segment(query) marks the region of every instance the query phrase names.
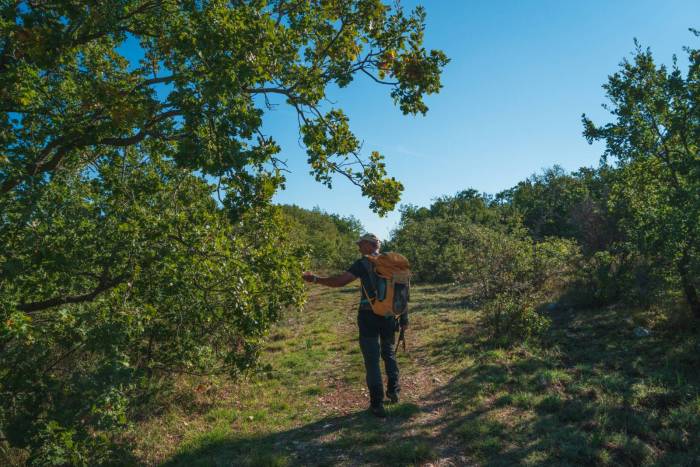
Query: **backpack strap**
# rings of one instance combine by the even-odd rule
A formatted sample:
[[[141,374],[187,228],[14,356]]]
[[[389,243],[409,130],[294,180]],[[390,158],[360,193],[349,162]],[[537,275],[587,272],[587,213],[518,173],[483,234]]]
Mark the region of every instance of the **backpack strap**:
[[[374,265],[365,257],[361,258],[361,262],[367,273],[368,280],[369,284],[368,285],[373,294],[376,300],[378,292],[378,287],[376,274],[374,270]],[[366,303],[374,313],[374,308],[372,298],[369,291],[365,287],[361,280],[361,289],[365,296],[361,299],[360,304]]]
[[[366,257],[363,257],[361,261],[367,272],[368,277],[376,298],[377,290],[376,274],[374,271],[374,267]],[[365,290],[365,292],[369,300],[369,296]]]
[[[362,306],[362,304],[366,302],[366,303],[374,312],[374,307],[373,307],[371,298],[370,298],[369,294],[365,288],[364,285],[361,285],[361,288],[366,298],[362,298],[360,301],[360,306]]]

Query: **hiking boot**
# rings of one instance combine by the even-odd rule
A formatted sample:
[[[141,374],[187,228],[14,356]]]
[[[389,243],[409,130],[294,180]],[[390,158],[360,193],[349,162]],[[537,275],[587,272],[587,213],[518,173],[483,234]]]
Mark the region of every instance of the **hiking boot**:
[[[389,381],[386,391],[386,396],[390,402],[395,404],[399,402],[399,397],[401,389],[396,381]]]
[[[371,405],[370,408],[370,412],[375,416],[379,418],[385,418],[387,417],[387,413],[383,405]]]
[[[398,403],[399,401],[399,393],[397,392],[387,392],[387,396],[390,402],[394,404]]]

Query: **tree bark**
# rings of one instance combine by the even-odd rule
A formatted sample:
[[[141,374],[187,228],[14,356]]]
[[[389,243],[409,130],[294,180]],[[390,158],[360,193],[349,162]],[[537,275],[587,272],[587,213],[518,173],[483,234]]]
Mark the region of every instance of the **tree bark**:
[[[97,287],[92,291],[83,295],[58,297],[53,298],[38,302],[22,303],[17,306],[17,309],[29,313],[43,310],[61,305],[79,303],[92,301],[100,294],[116,286],[125,281],[128,277],[125,273],[115,278],[111,279],[103,277]]]
[[[700,299],[698,295],[696,287],[689,281],[687,277],[682,277],[681,279],[686,299],[688,303],[693,314],[694,318],[700,320]]]
[[[678,267],[682,286],[685,296],[694,318],[700,320],[700,298],[698,295],[697,289],[693,283],[689,265],[690,262],[689,255],[686,248],[683,254]]]

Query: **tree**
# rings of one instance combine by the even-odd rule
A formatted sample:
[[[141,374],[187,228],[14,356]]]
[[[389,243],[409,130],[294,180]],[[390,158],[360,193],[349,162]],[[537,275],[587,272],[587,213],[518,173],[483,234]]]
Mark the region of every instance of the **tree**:
[[[700,50],[687,49],[690,65],[685,75],[678,66],[675,57],[671,69],[655,64],[650,50],[643,50],[638,44],[632,60],[623,60],[618,72],[610,76],[604,88],[610,101],[609,109],[616,120],[603,126],[597,126],[583,114],[584,134],[589,141],[602,140],[607,144],[603,159],[615,161],[619,169],[611,196],[625,204],[631,218],[622,226],[643,253],[660,252],[675,270],[686,299],[695,317],[700,319],[700,298],[697,291],[700,274],[700,167],[698,163],[698,148],[700,130]]]
[[[436,199],[428,208],[409,205],[401,207],[401,218],[398,226],[392,233],[392,237],[385,247],[399,251],[409,259],[415,277],[419,280],[433,282],[457,281],[464,275],[471,252],[467,241],[462,242],[478,225],[509,234],[524,235],[523,229],[519,216],[515,215],[506,207],[496,203],[490,195],[480,194],[474,189],[466,189],[452,196],[444,196]]]
[[[353,217],[342,217],[336,214],[327,214],[318,209],[308,210],[292,205],[284,205],[280,207],[290,230],[290,235],[301,250],[307,252],[311,265],[314,270],[330,271],[347,268],[357,256],[357,249],[355,242],[359,237],[363,229],[360,221]]]
[[[332,174],[341,174],[360,187],[374,210],[383,214],[394,207],[402,185],[387,175],[380,155],[374,151],[367,160],[361,158],[359,140],[350,132],[348,119],[340,109],[322,109],[328,85],[347,86],[358,73],[390,87],[392,97],[404,113],[426,113],[422,95],[440,90],[439,72],[448,61],[441,51],[426,51],[422,45],[425,12],[420,7],[407,16],[400,7],[389,8],[377,0],[184,1],[142,0],[87,2],[66,0],[58,2],[4,2],[0,46],[0,97],[3,158],[0,162],[0,193],[34,193],[57,172],[83,168],[100,156],[155,140],[180,166],[217,178],[231,208],[243,208],[251,203],[268,200],[283,180],[277,169],[279,148],[273,138],[261,132],[262,116],[272,96],[281,96],[297,113],[311,168],[317,180],[330,185]],[[118,48],[128,39],[138,42],[144,57],[133,68]]]
[[[180,1],[157,0],[63,1],[52,2],[4,1],[0,5],[0,363],[0,436],[16,447],[29,449],[34,463],[83,464],[109,461],[118,430],[132,419],[150,392],[174,373],[237,375],[253,365],[262,338],[282,310],[304,302],[300,274],[303,255],[289,238],[289,225],[269,200],[284,181],[279,145],[262,131],[262,117],[278,97],[298,114],[300,133],[314,177],[328,186],[338,174],[359,186],[375,211],[385,214],[397,202],[402,184],[387,176],[382,156],[375,152],[365,158],[342,110],[322,106],[328,86],[346,87],[358,74],[383,83],[403,113],[426,113],[422,95],[440,90],[439,72],[448,61],[440,51],[427,51],[421,46],[425,15],[421,7],[407,14],[399,7],[387,7],[378,0]],[[126,41],[138,44],[143,58],[132,64],[121,54]]]
[[[617,219],[609,210],[608,204],[610,180],[615,170],[604,166],[594,169],[584,167],[573,173],[567,173],[560,167],[555,165],[539,174],[534,174],[515,186],[496,195],[496,199],[502,206],[511,208],[522,215],[524,224],[529,230],[531,235],[538,240],[551,236],[578,239],[587,255],[607,248],[617,237],[616,227]]]
[[[118,433],[142,408],[139,401],[151,399],[163,385],[157,382],[179,373],[236,375],[252,366],[268,327],[287,306],[300,306],[303,288],[296,278],[301,272],[300,255],[286,238],[285,226],[272,207],[246,212],[235,225],[210,196],[214,187],[155,154],[128,150],[120,162],[99,163],[97,172],[77,177],[61,174],[36,197],[26,220],[21,210],[2,211],[3,228],[0,279],[0,312],[2,316],[0,383],[0,429],[13,446],[30,448],[34,463],[87,464],[106,462],[112,458],[112,445]],[[69,457],[52,456],[59,451]]]
[[[536,174],[521,182],[515,187],[502,194],[511,204],[523,214],[523,221],[535,238],[540,239],[549,236],[560,236],[569,237],[573,236],[572,227],[569,221],[570,213],[574,205],[580,203],[586,194],[584,185],[573,176],[568,174],[558,165],[546,170],[540,175]]]

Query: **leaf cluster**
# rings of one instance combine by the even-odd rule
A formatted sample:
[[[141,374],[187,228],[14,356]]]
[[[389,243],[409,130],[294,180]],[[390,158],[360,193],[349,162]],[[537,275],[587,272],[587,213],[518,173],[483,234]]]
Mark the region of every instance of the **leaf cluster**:
[[[295,112],[313,176],[330,187],[332,176],[341,174],[371,199],[371,208],[381,215],[394,208],[403,186],[387,176],[381,154],[362,157],[359,140],[352,132],[341,108],[324,108],[328,86],[345,87],[359,74],[387,86],[403,113],[425,113],[427,109],[422,96],[440,91],[440,72],[448,61],[442,52],[422,48],[425,13],[422,7],[407,13],[398,4],[391,8],[378,0],[282,0],[262,2],[128,0],[89,3],[65,0],[57,2],[5,2],[0,14],[0,195],[38,189],[58,172],[82,168],[103,155],[117,153],[121,148],[158,143],[180,166],[217,179],[221,193],[239,207],[268,202],[275,190],[283,184],[281,149],[263,130],[263,114],[282,103]],[[392,81],[384,81],[376,76],[386,68],[383,61],[390,54]],[[126,46],[142,55],[136,63],[125,56]]]

